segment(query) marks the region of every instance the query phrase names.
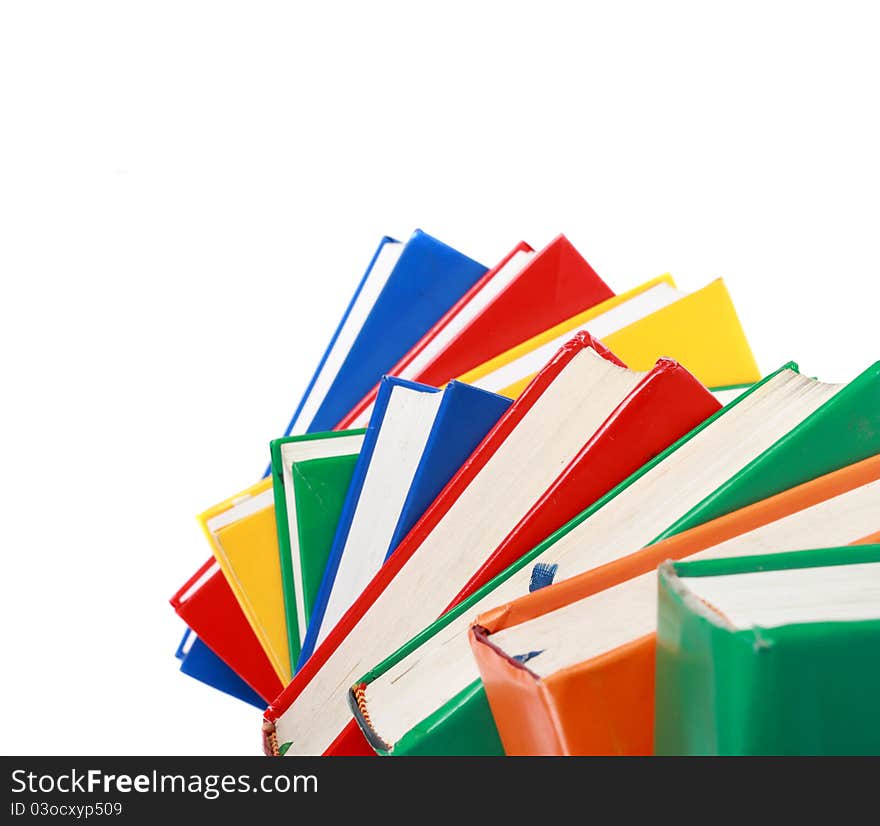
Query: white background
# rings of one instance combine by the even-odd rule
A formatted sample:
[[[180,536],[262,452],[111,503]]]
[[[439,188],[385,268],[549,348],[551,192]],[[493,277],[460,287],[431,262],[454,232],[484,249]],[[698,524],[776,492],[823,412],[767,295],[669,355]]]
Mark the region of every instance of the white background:
[[[182,628],[166,600],[209,553],[193,515],[257,479],[268,459],[267,442],[282,431],[379,237],[421,227],[490,266],[521,237],[538,246],[563,230],[618,292],[669,270],[685,290],[724,275],[764,372],[796,358],[806,374],[846,381],[877,358],[879,171],[877,23],[867,3],[607,3],[591,11],[586,3],[410,3],[6,2],[0,8],[0,335],[2,339],[2,711],[0,749],[7,753],[258,753],[260,712],[181,675],[172,656]]]

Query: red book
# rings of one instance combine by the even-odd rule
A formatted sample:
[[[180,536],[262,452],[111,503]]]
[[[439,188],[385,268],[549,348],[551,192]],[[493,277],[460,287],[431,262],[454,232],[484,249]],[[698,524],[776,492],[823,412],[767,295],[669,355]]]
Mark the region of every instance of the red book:
[[[717,399],[683,367],[673,360],[663,358],[647,374],[597,431],[563,472],[502,542],[447,607],[447,611],[469,596],[657,455],[721,408]]]
[[[215,560],[211,558],[186,582],[170,601],[176,612],[204,643],[268,703],[278,696],[283,686],[266,655]]]
[[[441,386],[478,365],[545,330],[613,296],[613,292],[564,236],[560,235],[537,254],[523,241],[456,303],[437,323],[387,374],[435,386]],[[336,429],[365,426],[378,389],[377,384],[338,425]]]
[[[287,745],[287,754],[342,753],[363,752],[362,737],[344,729],[350,721],[345,697],[351,683],[433,621],[558,475],[557,467],[567,467],[599,428],[645,377],[627,370],[601,343],[582,332],[560,350],[518,398],[472,454],[344,616],[265,714],[265,745],[270,752]],[[488,530],[500,536],[485,548],[471,542],[470,532]],[[514,472],[519,462],[529,462],[531,473],[523,475]],[[474,513],[492,513],[492,519],[474,518]]]

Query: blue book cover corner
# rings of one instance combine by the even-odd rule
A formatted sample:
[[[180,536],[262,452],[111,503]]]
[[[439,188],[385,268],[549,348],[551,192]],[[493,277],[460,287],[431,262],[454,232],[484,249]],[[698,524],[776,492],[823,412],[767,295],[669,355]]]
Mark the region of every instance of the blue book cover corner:
[[[446,386],[439,410],[414,477],[388,550],[388,557],[404,538],[435,499],[512,403],[512,399],[453,380]]]

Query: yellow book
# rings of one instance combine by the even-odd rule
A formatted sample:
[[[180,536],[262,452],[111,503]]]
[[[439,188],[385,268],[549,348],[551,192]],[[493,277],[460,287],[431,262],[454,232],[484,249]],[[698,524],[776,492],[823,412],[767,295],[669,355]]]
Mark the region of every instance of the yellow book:
[[[284,584],[275,509],[275,494],[286,491],[280,507],[289,536],[291,518],[296,532],[295,511],[286,506],[293,499],[291,468],[298,462],[360,453],[364,431],[336,431],[288,437],[277,441],[272,475],[202,513],[199,520],[211,544],[214,555],[240,606],[282,683],[286,685],[292,679],[292,666],[284,594]],[[293,558],[289,544],[284,550],[294,571],[298,568],[299,557]]]
[[[198,518],[211,543],[214,555],[236,598],[280,679],[285,684],[292,679],[274,505],[273,482],[271,476],[200,514]]]
[[[515,399],[559,347],[581,328],[602,340],[631,370],[649,370],[660,356],[676,359],[707,387],[724,390],[718,394],[725,402],[737,394],[726,389],[747,386],[759,380],[761,376],[724,282],[719,279],[690,294],[677,290],[670,276],[666,275],[642,285],[555,326],[460,376],[459,380]]]

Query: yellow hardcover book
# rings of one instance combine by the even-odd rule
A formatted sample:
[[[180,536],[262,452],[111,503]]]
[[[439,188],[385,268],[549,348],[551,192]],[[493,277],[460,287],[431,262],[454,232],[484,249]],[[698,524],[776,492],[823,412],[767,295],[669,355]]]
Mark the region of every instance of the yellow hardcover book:
[[[292,679],[274,505],[273,482],[270,476],[201,514],[198,518],[211,543],[214,555],[242,609],[280,679],[285,684]]]
[[[725,388],[724,401],[736,395],[727,390],[749,385],[762,378],[723,280],[718,279],[691,294],[675,289],[671,276],[664,275],[573,317],[492,359],[459,377],[461,381],[513,398],[517,397],[558,347],[581,328],[602,340],[629,368],[648,371],[660,356],[676,359],[706,386],[714,389]]]

